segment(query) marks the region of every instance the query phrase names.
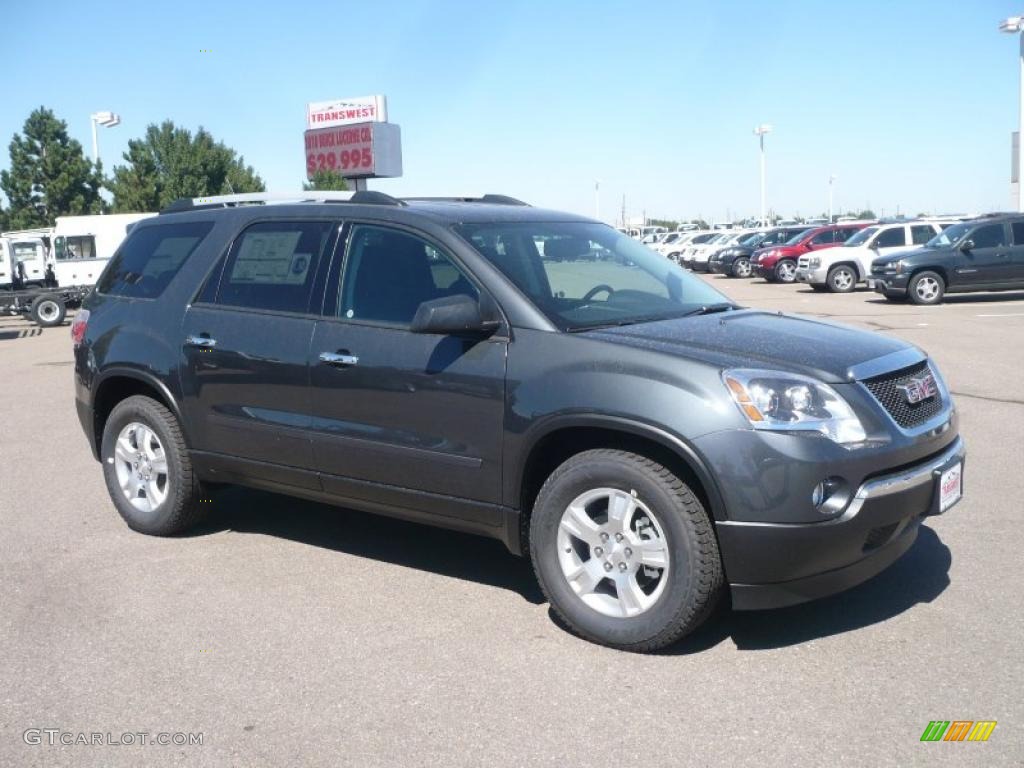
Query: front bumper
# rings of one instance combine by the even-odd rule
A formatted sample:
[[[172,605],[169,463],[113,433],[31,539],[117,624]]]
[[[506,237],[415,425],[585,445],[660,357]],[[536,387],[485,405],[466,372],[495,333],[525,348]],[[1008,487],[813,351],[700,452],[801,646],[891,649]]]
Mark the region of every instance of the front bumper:
[[[827,269],[822,268],[798,267],[796,274],[796,281],[811,284],[824,284],[827,279]]]
[[[853,495],[846,509],[837,518],[815,523],[768,523],[728,520],[716,522],[720,548],[732,595],[733,607],[741,610],[783,607],[835,593],[860,584],[883,570],[910,548],[916,538],[922,518],[939,513],[938,484],[942,472],[966,458],[962,438],[957,438],[938,453],[905,469],[865,480]]]
[[[730,274],[733,266],[733,259],[726,260],[722,259],[717,259],[708,261],[708,272],[715,274]]]
[[[903,274],[872,274],[868,279],[868,285],[875,291],[882,294],[902,294],[906,293],[909,280],[909,275]]]

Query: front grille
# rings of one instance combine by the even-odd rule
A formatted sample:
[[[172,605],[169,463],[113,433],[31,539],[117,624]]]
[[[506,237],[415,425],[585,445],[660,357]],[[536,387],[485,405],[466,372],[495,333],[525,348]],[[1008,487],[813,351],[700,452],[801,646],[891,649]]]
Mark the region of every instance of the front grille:
[[[944,406],[944,393],[940,386],[938,394],[920,402],[912,404],[908,403],[905,396],[897,387],[913,377],[930,370],[927,361],[922,362],[906,368],[864,380],[863,383],[877,400],[900,427],[911,428],[924,423],[941,412]]]

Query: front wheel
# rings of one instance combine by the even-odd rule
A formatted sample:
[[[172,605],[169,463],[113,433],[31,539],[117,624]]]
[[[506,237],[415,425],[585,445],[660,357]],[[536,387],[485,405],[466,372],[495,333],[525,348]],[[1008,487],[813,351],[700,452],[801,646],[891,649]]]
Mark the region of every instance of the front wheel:
[[[752,270],[749,258],[739,258],[734,261],[731,272],[734,277],[739,278],[748,278],[752,275]]]
[[[837,293],[848,293],[854,291],[857,281],[857,275],[851,267],[844,265],[840,265],[832,268],[828,273],[827,278],[827,284],[830,291]]]
[[[530,522],[529,540],[533,565],[540,584],[554,611],[571,630],[591,641],[621,649],[640,652],[652,651],[673,643],[697,628],[715,607],[723,587],[723,575],[717,543],[709,516],[689,486],[664,466],[634,453],[603,449],[583,452],[569,459],[551,474],[537,497]]]
[[[54,327],[62,324],[66,316],[66,308],[64,302],[60,297],[45,293],[34,300],[30,308],[30,315],[33,321],[41,327]]]
[[[126,398],[115,406],[105,423],[101,448],[104,476],[111,499],[128,526],[142,533],[164,536],[182,533],[198,523],[205,511],[201,503],[201,486],[192,469],[191,462],[180,427],[174,416],[164,405],[148,397],[138,395]]]
[[[939,274],[931,271],[923,271],[913,276],[908,286],[908,295],[912,303],[919,305],[932,305],[941,303],[945,288],[945,282]]]
[[[795,280],[797,266],[795,262],[789,259],[783,259],[778,262],[774,269],[774,276],[777,281],[783,283],[793,283]]]

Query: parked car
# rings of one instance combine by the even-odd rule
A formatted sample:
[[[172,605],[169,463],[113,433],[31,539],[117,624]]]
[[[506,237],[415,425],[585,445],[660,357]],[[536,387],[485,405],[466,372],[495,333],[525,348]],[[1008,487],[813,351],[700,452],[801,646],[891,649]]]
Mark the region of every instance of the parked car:
[[[714,252],[736,242],[741,237],[739,233],[732,231],[723,231],[718,236],[709,239],[705,242],[689,248],[683,256],[683,266],[694,271],[706,271],[709,257]]]
[[[720,237],[722,233],[713,231],[700,231],[690,234],[688,239],[679,243],[678,249],[670,249],[666,255],[671,260],[681,265],[686,254],[692,249],[697,246],[705,243],[714,238]]]
[[[935,236],[920,248],[874,259],[869,286],[891,300],[909,299],[916,304],[939,304],[946,293],[986,291],[1024,290],[1024,214],[999,214],[968,221],[951,226]]]
[[[843,243],[859,230],[867,226],[869,222],[856,223],[810,228],[796,235],[784,244],[758,250],[752,257],[751,261],[753,274],[771,282],[793,283],[796,278],[797,261],[802,254],[836,246]]]
[[[136,226],[117,252],[73,323],[75,403],[83,430],[117,512],[136,531],[156,535],[181,535],[207,514],[210,483],[234,483],[493,537],[515,554],[528,554],[538,580],[558,619],[586,639],[631,651],[650,651],[672,643],[702,624],[728,591],[734,609],[785,606],[846,589],[880,572],[912,546],[923,518],[946,511],[960,499],[964,456],[957,411],[935,364],[921,350],[898,339],[808,319],[738,307],[707,284],[605,224],[496,197],[399,201],[379,192],[301,194],[318,202],[270,205],[266,194],[182,201]],[[580,260],[576,254],[607,249],[616,259]]]
[[[926,243],[942,230],[942,225],[936,222],[924,221],[912,221],[903,223],[880,224],[866,227],[855,234],[839,247],[822,250],[802,255],[798,259],[796,277],[797,281],[809,284],[814,290],[844,293],[853,291],[858,283],[866,282],[871,272],[871,265],[876,258]]]
[[[673,251],[677,251],[680,247],[690,239],[690,234],[685,232],[675,231],[663,234],[661,238],[653,247],[654,250],[666,256]]]
[[[756,250],[782,244],[797,234],[806,231],[806,227],[799,226],[795,227],[784,227],[771,229],[747,240],[717,252],[708,260],[708,272],[743,278],[750,277],[752,273],[751,264],[751,256]]]

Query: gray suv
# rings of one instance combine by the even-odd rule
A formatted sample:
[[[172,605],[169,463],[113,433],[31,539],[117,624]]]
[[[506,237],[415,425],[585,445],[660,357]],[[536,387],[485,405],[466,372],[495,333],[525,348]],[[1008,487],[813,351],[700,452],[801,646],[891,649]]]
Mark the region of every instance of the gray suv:
[[[741,308],[689,273],[608,226],[579,216],[537,209],[508,198],[398,200],[378,193],[304,193],[282,203],[264,195],[184,200],[132,229],[73,322],[76,406],[89,444],[102,469],[113,504],[131,528],[154,535],[175,535],[198,523],[208,506],[200,502],[212,485],[234,483],[498,538],[516,555],[527,555],[554,610],[580,636],[617,648],[646,652],[674,642],[699,626],[724,597],[738,610],[788,605],[847,589],[881,571],[912,546],[923,518],[945,511],[960,498],[964,455],[953,400],[934,363],[921,350],[895,339],[798,317]]]

